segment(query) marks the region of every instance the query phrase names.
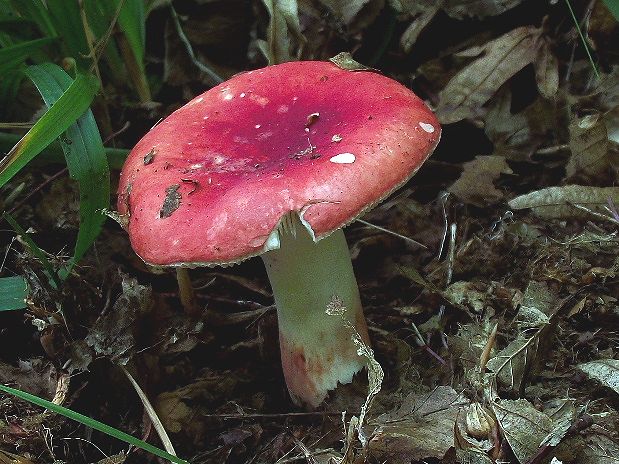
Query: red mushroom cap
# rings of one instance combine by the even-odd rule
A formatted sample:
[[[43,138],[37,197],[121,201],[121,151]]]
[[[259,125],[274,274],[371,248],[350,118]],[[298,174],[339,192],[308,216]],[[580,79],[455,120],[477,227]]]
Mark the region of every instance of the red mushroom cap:
[[[398,82],[373,72],[344,70],[329,62],[290,62],[240,74],[197,97],[165,119],[142,138],[129,155],[122,172],[119,188],[118,210],[128,221],[128,230],[133,248],[144,261],[158,265],[205,265],[231,263],[260,254],[268,249],[267,238],[287,213],[296,212],[318,240],[350,222],[382,200],[409,179],[433,151],[440,137],[440,124],[423,101]]]

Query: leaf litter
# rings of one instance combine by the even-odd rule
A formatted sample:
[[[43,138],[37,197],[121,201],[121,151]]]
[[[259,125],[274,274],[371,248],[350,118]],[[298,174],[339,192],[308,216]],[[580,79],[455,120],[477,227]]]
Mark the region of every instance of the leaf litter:
[[[191,60],[196,59],[225,75],[297,58],[326,60],[346,51],[336,62],[354,69],[366,64],[410,87],[436,109],[445,130],[436,153],[407,186],[363,218],[378,228],[354,224],[347,229],[373,346],[357,345],[368,361],[368,375],[338,389],[318,411],[300,411],[290,403],[280,370],[276,313],[262,268],[251,261],[233,269],[191,271],[203,317],[196,320],[181,311],[173,273],[149,269],[131,252],[125,235],[115,224],[107,224],[93,251],[75,267],[62,290],[51,289],[41,259],[7,230],[0,277],[23,275],[31,287],[25,312],[0,312],[0,379],[5,383],[60,402],[156,442],[156,430],[148,417],[158,417],[177,453],[193,463],[316,463],[409,462],[614,463],[619,452],[617,397],[617,325],[619,321],[617,177],[619,85],[619,63],[612,47],[619,29],[602,2],[596,2],[582,28],[602,74],[595,77],[564,4],[482,0],[454,2],[291,0],[255,2],[249,10],[241,0],[195,0],[177,8],[195,55],[191,59],[168,21],[162,51],[149,50],[149,69],[163,68],[156,105],[138,106],[115,94],[108,104],[119,114],[118,129],[129,121],[134,124],[117,138],[119,146],[130,147],[150,126],[213,83]],[[150,457],[134,452],[18,400],[0,396],[0,462],[154,462]],[[63,177],[45,185],[52,171],[40,166],[10,182],[0,196],[3,209],[18,205],[15,216],[58,269],[77,227],[75,188]],[[172,216],[182,200],[174,187],[166,195],[162,215]],[[21,206],[18,186],[45,187]],[[144,394],[142,402],[120,367],[124,365]],[[153,5],[153,24],[162,23],[167,10]],[[571,2],[579,19],[589,14],[585,4]],[[108,458],[94,448],[72,436],[95,443]]]

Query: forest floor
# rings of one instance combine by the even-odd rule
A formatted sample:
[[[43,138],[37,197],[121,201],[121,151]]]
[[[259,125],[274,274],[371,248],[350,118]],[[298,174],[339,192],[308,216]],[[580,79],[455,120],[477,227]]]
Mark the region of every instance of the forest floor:
[[[58,291],[50,286],[40,260],[5,222],[0,229],[1,275],[26,275],[31,290],[26,310],[0,312],[0,382],[46,398],[160,446],[160,440],[128,373],[148,396],[178,455],[192,463],[521,463],[610,464],[619,462],[619,188],[617,182],[619,143],[619,26],[603,1],[571,2],[593,61],[589,60],[566,2],[521,1],[423,2],[368,0],[298,1],[299,30],[281,10],[272,42],[293,59],[328,59],[342,50],[411,88],[434,109],[444,129],[438,149],[411,181],[362,219],[372,225],[355,221],[346,230],[375,357],[385,375],[381,382],[377,367],[358,374],[351,385],[341,386],[315,411],[300,410],[290,400],[281,372],[276,313],[263,263],[256,258],[231,268],[202,268],[189,271],[202,313],[194,318],[182,312],[174,272],[149,270],[132,250],[125,231],[109,220],[95,244]],[[16,398],[0,395],[0,464],[157,462],[152,455]],[[147,22],[147,70],[152,77],[153,103],[137,104],[121,93],[107,95],[113,117],[108,145],[130,149],[154,123],[214,84],[189,57],[164,7],[152,11]],[[259,1],[196,1],[176,4],[186,36],[200,61],[225,78],[266,64],[257,40],[266,36],[270,15]],[[79,225],[77,188],[60,165],[45,165],[25,170],[1,190],[4,200],[17,188],[18,194],[3,203],[54,264],[65,261]],[[30,119],[40,106],[32,89],[25,88],[13,120]],[[120,171],[112,170],[113,187]]]

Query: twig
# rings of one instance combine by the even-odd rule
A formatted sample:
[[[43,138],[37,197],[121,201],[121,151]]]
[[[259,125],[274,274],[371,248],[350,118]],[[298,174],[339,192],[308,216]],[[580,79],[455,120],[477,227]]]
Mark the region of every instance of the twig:
[[[392,235],[407,241],[428,250],[427,246],[411,238],[406,236],[390,230],[374,224],[361,219],[357,219],[356,222],[358,222],[369,227],[371,227],[381,231]]]
[[[136,391],[156,431],[162,442],[166,451],[173,456],[177,456],[177,455],[169,437],[163,425],[147,396],[133,377],[124,366],[120,366],[122,370]]]
[[[337,416],[342,416],[342,411],[316,411],[314,412],[300,412],[278,413],[265,413],[233,414],[201,414],[201,417],[207,418],[227,420],[263,419],[276,419],[297,418],[314,417]],[[348,414],[358,415],[360,413],[358,412],[347,413]]]
[[[182,29],[178,15],[171,2],[170,2],[169,6],[174,23],[178,34],[181,41],[184,45],[186,50],[190,57],[192,61],[201,71],[205,73],[214,81],[218,84],[224,82],[224,79],[199,60],[197,58],[193,50],[192,46],[187,37]]]

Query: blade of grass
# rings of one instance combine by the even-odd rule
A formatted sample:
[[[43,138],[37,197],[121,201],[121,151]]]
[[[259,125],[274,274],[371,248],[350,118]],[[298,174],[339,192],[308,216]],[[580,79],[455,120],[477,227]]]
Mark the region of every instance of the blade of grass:
[[[99,86],[99,82],[95,76],[79,74],[76,78],[56,102],[34,125],[7,154],[4,158],[0,159],[0,187],[4,185],[30,161],[59,136],[87,110]]]
[[[166,459],[171,462],[177,464],[189,464],[188,462],[170,454],[152,445],[113,427],[72,410],[55,404],[47,400],[23,391],[0,384],[0,391],[9,394],[63,416],[74,421],[146,451],[156,456]]]
[[[80,225],[73,257],[66,269],[61,272],[62,277],[66,277],[75,263],[80,259],[96,239],[106,218],[100,211],[109,206],[110,186],[109,169],[102,141],[93,115],[91,110],[87,110],[76,122],[69,127],[60,139],[60,144],[63,150],[71,178],[78,182],[80,195]],[[59,66],[49,63],[29,67],[26,72],[41,94],[45,102],[50,108],[63,96],[63,92],[71,86],[73,81]]]
[[[14,276],[12,277],[8,277],[0,278],[0,311],[19,310],[27,307],[26,302],[29,292],[29,288],[26,280],[20,276]]]
[[[89,48],[82,24],[80,8],[78,0],[68,1],[47,1],[49,15],[59,36],[62,36],[62,45],[64,53],[74,58],[78,64],[79,69],[83,70],[87,70],[92,61],[87,57],[89,53]]]
[[[136,391],[159,437],[167,452],[175,456],[177,455],[172,443],[163,425],[150,401],[145,393],[131,374],[124,366],[120,365],[121,368],[128,379]]]
[[[40,153],[40,155],[32,161],[31,165],[44,165],[65,163],[64,155],[59,141],[54,141]],[[120,170],[123,166],[130,150],[122,148],[104,147],[105,152],[110,169]],[[0,132],[0,153],[9,151],[21,138],[19,135],[15,134]]]
[[[619,21],[619,1],[617,0],[603,0],[604,3],[608,9],[614,17],[616,21]]]
[[[5,212],[1,218],[5,219],[28,246],[33,254],[42,264],[53,288],[58,289],[61,285],[61,280],[49,260],[45,254],[32,239],[29,235],[16,221],[11,215]]]
[[[47,9],[41,0],[11,0],[12,10],[18,12],[21,17],[32,20],[36,23],[43,36],[52,37],[57,35],[56,31]]]
[[[572,18],[574,22],[582,43],[591,65],[595,75],[599,80],[600,74],[594,61],[586,40],[582,31],[579,23],[572,8],[571,4],[569,0],[564,0],[567,6]]]
[[[20,43],[0,49],[0,74],[6,73],[9,69],[14,68],[25,61],[30,55],[39,50],[44,46],[55,41],[55,38],[42,38]]]

